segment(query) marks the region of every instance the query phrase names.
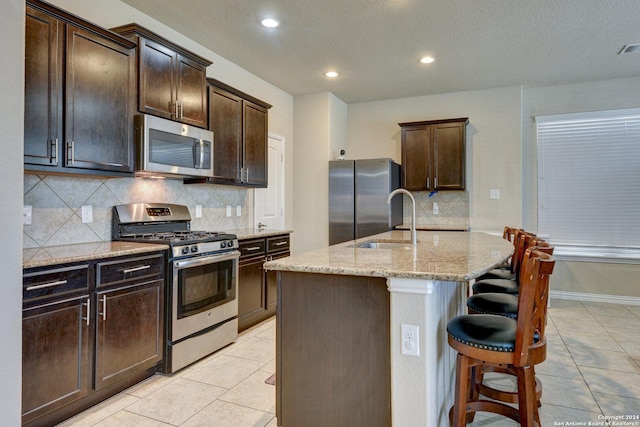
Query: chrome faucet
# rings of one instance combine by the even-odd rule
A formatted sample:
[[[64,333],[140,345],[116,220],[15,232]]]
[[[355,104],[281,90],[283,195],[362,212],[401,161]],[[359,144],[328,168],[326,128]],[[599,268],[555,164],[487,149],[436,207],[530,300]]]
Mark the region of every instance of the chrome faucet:
[[[387,204],[390,204],[392,198],[397,194],[402,193],[407,194],[410,198],[412,202],[412,224],[410,229],[412,236],[412,245],[417,246],[416,218],[416,206],[414,197],[408,190],[401,188],[395,190],[390,193],[387,200]]]

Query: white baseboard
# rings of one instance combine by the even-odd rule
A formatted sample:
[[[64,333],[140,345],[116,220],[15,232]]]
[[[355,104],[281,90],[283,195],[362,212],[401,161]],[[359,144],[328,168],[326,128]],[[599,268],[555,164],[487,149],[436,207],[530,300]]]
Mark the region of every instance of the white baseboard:
[[[550,291],[550,297],[553,299],[559,299],[580,301],[608,303],[612,304],[629,305],[640,306],[640,297],[623,296],[599,294],[571,292],[563,291]]]

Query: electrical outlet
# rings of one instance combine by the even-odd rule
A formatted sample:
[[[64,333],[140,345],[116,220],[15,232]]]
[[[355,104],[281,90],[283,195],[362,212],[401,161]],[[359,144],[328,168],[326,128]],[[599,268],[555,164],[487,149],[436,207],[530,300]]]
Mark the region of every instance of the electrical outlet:
[[[236,215],[237,217],[241,217],[242,213],[242,207],[241,205],[237,205],[236,210]]]
[[[433,202],[433,215],[438,215],[439,213],[439,208],[437,202]]]
[[[231,205],[227,205],[226,210],[226,217],[231,217],[232,215],[232,209]]]
[[[420,354],[419,349],[419,326],[415,325],[401,324],[401,353],[405,355],[418,356],[418,358]]]
[[[494,200],[500,199],[500,190],[498,189],[491,189],[490,192],[490,199],[496,199]]]
[[[196,205],[195,210],[195,214],[196,218],[201,218],[202,216],[202,205]]]
[[[31,225],[32,223],[32,206],[30,205],[24,205],[23,210],[23,224],[26,225]]]
[[[93,222],[93,218],[92,207],[91,205],[84,205],[81,207],[82,219],[82,223],[91,223]]]

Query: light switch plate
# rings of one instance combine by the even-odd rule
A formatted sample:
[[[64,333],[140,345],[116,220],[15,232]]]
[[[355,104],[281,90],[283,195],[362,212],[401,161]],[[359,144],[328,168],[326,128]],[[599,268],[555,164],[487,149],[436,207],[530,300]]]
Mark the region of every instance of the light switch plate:
[[[30,205],[24,205],[23,210],[23,224],[26,225],[31,225],[32,223],[32,206]]]
[[[92,223],[93,221],[92,205],[84,205],[81,207],[82,219],[82,223]]]
[[[227,205],[226,210],[226,217],[231,217],[232,215],[232,209],[231,205]]]
[[[202,216],[202,205],[196,205],[195,210],[195,214],[196,218],[201,218]]]
[[[494,199],[495,200],[500,199],[500,190],[498,189],[491,189],[490,192],[490,199]]]
[[[236,210],[236,216],[239,217],[241,216],[242,212],[242,207],[241,205],[237,205]]]

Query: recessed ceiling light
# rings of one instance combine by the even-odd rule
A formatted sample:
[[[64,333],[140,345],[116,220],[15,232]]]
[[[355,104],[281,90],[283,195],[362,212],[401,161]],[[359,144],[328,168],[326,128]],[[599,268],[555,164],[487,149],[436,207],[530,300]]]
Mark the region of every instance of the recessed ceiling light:
[[[618,54],[636,53],[640,52],[640,43],[635,43],[637,44],[631,44],[625,45],[622,49]]]
[[[339,74],[335,71],[328,71],[324,73],[325,76],[329,78],[336,78]]]
[[[426,56],[420,59],[420,61],[421,63],[426,64],[434,62],[434,58],[429,56]]]
[[[266,18],[261,21],[262,25],[266,27],[273,28],[278,26],[279,24],[280,23],[276,20],[271,18]]]

